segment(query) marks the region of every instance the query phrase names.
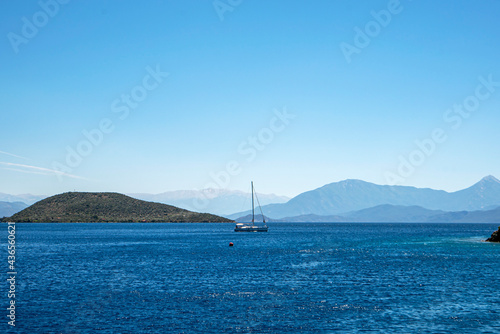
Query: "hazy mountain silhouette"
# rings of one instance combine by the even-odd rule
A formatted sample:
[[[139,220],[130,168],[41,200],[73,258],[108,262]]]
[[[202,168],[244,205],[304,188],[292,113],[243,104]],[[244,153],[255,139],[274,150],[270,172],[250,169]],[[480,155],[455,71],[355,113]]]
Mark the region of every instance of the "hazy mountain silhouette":
[[[470,211],[490,209],[500,206],[500,181],[492,176],[488,176],[468,188],[454,192],[404,186],[397,186],[379,185],[359,180],[347,180],[329,184],[314,190],[303,193],[282,204],[274,204],[263,206],[263,211],[266,216],[276,219],[306,215],[315,215],[322,216],[337,215],[348,212],[352,212],[387,204],[395,206],[416,206],[431,210],[454,211]],[[227,216],[233,219],[248,215],[250,211],[244,211]]]
[[[27,203],[21,202],[8,202],[0,201],[0,218],[4,217],[8,217],[28,207]]]

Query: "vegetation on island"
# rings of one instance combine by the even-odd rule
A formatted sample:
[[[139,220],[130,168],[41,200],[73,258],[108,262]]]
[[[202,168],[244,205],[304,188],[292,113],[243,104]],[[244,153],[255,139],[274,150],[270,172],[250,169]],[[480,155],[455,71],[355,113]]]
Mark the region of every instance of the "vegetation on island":
[[[198,213],[164,204],[138,200],[119,193],[101,193],[69,192],[50,197],[40,201],[10,217],[4,218],[3,221],[16,222],[127,222],[233,222],[232,220],[222,217],[206,213]]]

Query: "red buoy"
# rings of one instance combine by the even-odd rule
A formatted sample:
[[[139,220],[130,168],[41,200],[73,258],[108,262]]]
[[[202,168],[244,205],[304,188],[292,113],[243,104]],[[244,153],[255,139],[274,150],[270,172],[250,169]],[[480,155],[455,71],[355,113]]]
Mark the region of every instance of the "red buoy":
[[[233,246],[233,242],[230,242],[229,245],[231,248]]]

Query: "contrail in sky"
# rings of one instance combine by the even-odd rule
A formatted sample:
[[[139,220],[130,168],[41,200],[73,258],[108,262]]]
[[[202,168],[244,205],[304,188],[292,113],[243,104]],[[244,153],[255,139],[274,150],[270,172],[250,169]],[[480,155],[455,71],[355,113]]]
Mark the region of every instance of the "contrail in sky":
[[[60,175],[78,179],[88,180],[87,179],[82,177],[67,173],[51,169],[35,166],[21,164],[4,162],[0,162],[0,166],[1,165],[24,168],[23,169],[5,168],[4,169],[16,170],[16,171],[34,174],[56,175]]]
[[[27,160],[31,160],[28,158],[17,155],[9,153],[4,151],[0,151],[0,154],[2,154],[17,158]]]

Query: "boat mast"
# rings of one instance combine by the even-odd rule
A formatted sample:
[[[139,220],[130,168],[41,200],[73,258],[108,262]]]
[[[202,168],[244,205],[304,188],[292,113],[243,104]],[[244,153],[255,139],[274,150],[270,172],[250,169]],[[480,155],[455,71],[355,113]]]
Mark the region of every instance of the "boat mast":
[[[252,226],[254,223],[254,194],[253,181],[251,181],[252,195]]]
[[[259,207],[260,213],[261,211],[262,218],[264,225],[266,224],[265,217],[263,213],[262,208],[260,204],[260,202],[256,193],[255,191],[255,197],[257,201],[257,203]]]

